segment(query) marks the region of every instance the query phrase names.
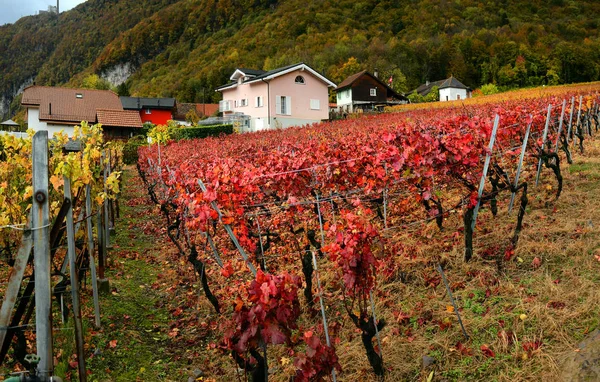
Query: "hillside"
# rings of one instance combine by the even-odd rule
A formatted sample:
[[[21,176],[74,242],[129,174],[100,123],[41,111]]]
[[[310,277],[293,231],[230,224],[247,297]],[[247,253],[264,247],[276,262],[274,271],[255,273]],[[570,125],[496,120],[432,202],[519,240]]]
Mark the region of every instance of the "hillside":
[[[407,91],[427,79],[436,80],[452,74],[473,88],[491,82],[506,88],[524,86],[588,81],[600,79],[600,58],[599,21],[593,15],[600,13],[600,3],[591,0],[581,1],[554,0],[550,1],[454,1],[412,0],[407,2],[375,1],[322,0],[308,3],[298,0],[221,0],[90,0],[72,10],[61,14],[58,23],[55,15],[26,16],[14,24],[0,27],[0,116],[6,114],[15,95],[28,83],[80,85],[83,78],[94,71],[117,85],[126,80],[130,93],[149,96],[173,96],[184,102],[202,101],[203,92],[215,102],[220,96],[212,90],[224,82],[236,66],[269,69],[302,60],[337,82],[357,70],[378,68],[386,79],[393,75],[395,89]]]

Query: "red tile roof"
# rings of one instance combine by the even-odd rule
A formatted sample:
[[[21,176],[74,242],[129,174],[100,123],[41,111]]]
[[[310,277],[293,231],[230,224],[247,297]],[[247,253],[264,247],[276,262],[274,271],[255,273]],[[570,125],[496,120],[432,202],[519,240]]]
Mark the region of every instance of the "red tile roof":
[[[24,106],[37,106],[40,110],[40,120],[58,122],[64,122],[79,123],[84,120],[92,123],[96,123],[97,110],[102,109],[123,110],[119,97],[114,92],[105,90],[78,89],[38,86],[30,86],[24,90],[21,104]]]
[[[132,110],[124,110],[102,109],[97,109],[97,122],[107,127],[125,127],[142,128],[143,126],[139,112]]]

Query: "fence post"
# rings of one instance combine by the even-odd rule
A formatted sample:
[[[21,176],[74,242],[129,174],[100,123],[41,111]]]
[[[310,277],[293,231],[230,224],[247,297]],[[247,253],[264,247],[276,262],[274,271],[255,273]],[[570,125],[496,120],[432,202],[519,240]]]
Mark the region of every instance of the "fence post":
[[[572,136],[572,122],[574,111],[575,97],[573,96],[571,100],[571,104],[569,120],[567,136],[567,147],[569,143]]]
[[[327,320],[326,317],[324,304],[323,297],[323,292],[321,288],[320,279],[319,280],[318,270],[316,258],[314,251],[311,251],[315,275],[317,282],[317,286],[319,291],[319,295],[320,305],[322,316],[324,331],[326,339],[326,343],[328,347],[331,347],[330,337],[329,337]],[[336,382],[336,374],[335,369],[332,369],[332,377],[334,382]]]
[[[515,178],[514,187],[516,188],[518,185],[518,183],[526,150],[532,122],[529,122],[527,128],[526,132],[521,149],[520,157]],[[509,206],[508,213],[510,214],[513,206],[516,193],[512,192],[511,198]]]
[[[546,141],[548,132],[551,113],[552,105],[550,104],[549,103],[548,108],[547,115],[544,132],[543,133],[543,137],[542,141],[541,150],[543,151]],[[540,158],[538,162],[537,170],[536,179],[535,185],[538,186],[542,163],[542,159],[540,155]]]
[[[10,322],[12,312],[18,296],[25,269],[27,266],[33,244],[32,241],[32,231],[27,228],[23,234],[22,239],[14,265],[10,275],[7,287],[0,311],[0,347],[4,344],[8,330],[3,328],[8,327]],[[31,225],[31,217],[28,220],[28,225]]]
[[[110,235],[109,224],[108,201],[104,199],[103,206],[103,228],[104,232],[103,232],[105,255],[110,247]],[[108,176],[108,167],[105,160],[105,154],[103,151],[102,157],[102,161],[101,161],[103,169],[104,191],[105,195],[107,192],[107,186],[106,184]]]
[[[48,158],[48,131],[39,131],[33,136],[32,149],[32,171],[34,200],[32,204],[32,224],[34,248],[35,305],[36,311],[36,340],[37,354],[40,358],[38,369],[40,377],[44,379],[52,375],[53,369],[52,317],[51,306],[51,279],[50,274],[51,270],[50,257],[49,229]]]
[[[247,266],[253,274],[256,277],[257,271],[253,264],[249,260],[248,256],[242,246],[241,246],[229,224],[224,224],[224,227],[229,236],[231,240],[234,244],[244,260]],[[212,200],[211,205],[218,215],[220,221],[222,222],[222,214],[216,202]],[[203,193],[207,192],[206,187],[201,179],[198,179],[198,183]]]
[[[560,135],[562,131],[563,121],[565,112],[566,104],[566,98],[563,102],[562,107],[561,114],[557,136],[555,147],[555,151],[558,155],[558,148],[560,140]]]
[[[101,326],[100,315],[98,291],[98,284],[94,252],[94,248],[92,220],[92,210],[91,189],[91,185],[87,184],[86,187],[86,213],[87,217],[86,220],[87,242],[90,266],[92,283],[94,305],[95,317],[95,327],[98,328]]]
[[[488,148],[489,152],[487,153],[482,174],[478,191],[478,201],[473,211],[473,217],[471,227],[472,230],[474,230],[479,209],[481,204],[480,200],[485,186],[485,182],[487,173],[491,159],[492,152],[495,141],[496,136],[499,123],[499,115],[496,115],[495,118],[492,132]]]
[[[581,113],[582,97],[581,95],[579,98],[579,102],[577,116],[574,129],[575,135],[579,133],[580,132],[579,129]],[[573,140],[574,145],[576,144],[575,141],[575,137]]]
[[[79,381],[84,382],[87,380],[84,349],[83,329],[81,319],[81,312],[79,294],[79,283],[76,264],[76,255],[75,236],[73,216],[73,204],[71,198],[71,186],[70,179],[64,175],[64,197],[71,201],[69,209],[67,213],[66,222],[67,237],[71,287],[72,306],[73,310],[77,356]]]

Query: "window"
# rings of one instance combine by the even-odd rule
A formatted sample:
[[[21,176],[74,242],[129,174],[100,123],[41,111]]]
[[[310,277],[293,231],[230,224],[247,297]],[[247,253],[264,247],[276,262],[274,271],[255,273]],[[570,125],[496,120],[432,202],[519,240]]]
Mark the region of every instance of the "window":
[[[231,105],[231,101],[229,100],[223,100],[219,102],[219,111],[222,112],[230,111],[232,110]]]
[[[297,84],[305,84],[305,81],[303,77],[299,75],[297,77],[296,75],[295,82]]]
[[[255,107],[262,107],[264,106],[263,101],[263,96],[259,96],[255,98]]]
[[[151,109],[145,109],[145,114],[151,114]]]
[[[376,96],[377,94],[377,89],[375,88],[371,88],[370,91],[370,96]]]
[[[460,100],[461,99],[460,94],[457,94],[457,100]]]
[[[320,100],[318,99],[310,99],[310,109],[313,110],[320,110]]]
[[[291,97],[289,96],[276,96],[276,114],[285,115],[291,115]]]
[[[76,97],[77,99],[81,99],[83,98],[83,94],[81,93],[76,93]]]
[[[243,107],[248,106],[248,99],[241,99],[240,102],[240,106]]]

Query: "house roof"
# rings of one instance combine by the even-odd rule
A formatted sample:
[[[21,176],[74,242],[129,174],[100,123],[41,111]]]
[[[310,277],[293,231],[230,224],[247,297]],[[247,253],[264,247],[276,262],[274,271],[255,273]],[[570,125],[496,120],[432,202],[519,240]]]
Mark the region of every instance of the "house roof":
[[[419,87],[411,92],[412,93],[416,92],[422,96],[425,96],[430,93],[431,89],[436,85],[439,89],[450,88],[454,88],[471,90],[463,84],[458,80],[452,76],[450,78],[443,80],[435,81],[420,85]]]
[[[119,97],[122,104],[123,109],[128,110],[158,109],[171,109],[175,108],[175,104],[176,102],[174,98],[154,98],[134,97],[130,97],[122,96]]]
[[[125,127],[142,128],[143,124],[139,113],[133,110],[125,110],[103,109],[97,109],[97,121],[104,126],[109,127]]]
[[[5,126],[20,126],[19,124],[10,119],[6,121],[0,123],[0,125]]]
[[[400,100],[406,100],[406,96],[399,94],[391,88],[384,82],[366,70],[357,73],[352,75],[348,77],[337,86],[336,92],[340,91],[350,86],[360,78],[365,75],[369,76],[382,85],[386,88],[388,93],[387,96],[396,98]]]
[[[264,72],[259,70],[253,70],[256,72],[263,72],[243,81],[242,83],[251,83],[265,80],[270,80],[279,76],[298,70],[306,70],[325,83],[330,87],[336,88],[336,86],[333,82],[304,63],[300,63],[294,64]],[[216,91],[224,90],[230,88],[237,86],[237,82],[234,81],[216,88]],[[238,69],[236,70],[230,79],[233,79],[237,71],[242,72],[242,69]],[[244,70],[248,71],[248,69],[243,69]],[[245,74],[249,73],[244,72]]]
[[[118,96],[114,92],[105,90],[78,89],[38,86],[31,86],[25,88],[21,102],[22,106],[39,107],[39,118],[46,121],[78,123],[82,121],[87,121],[92,123],[96,123],[96,109],[107,109],[122,110],[122,106]]]
[[[347,87],[352,85],[355,81],[363,75],[369,73],[365,70],[364,70],[360,72],[352,75],[348,77],[339,84],[336,90],[337,91],[341,90]]]

